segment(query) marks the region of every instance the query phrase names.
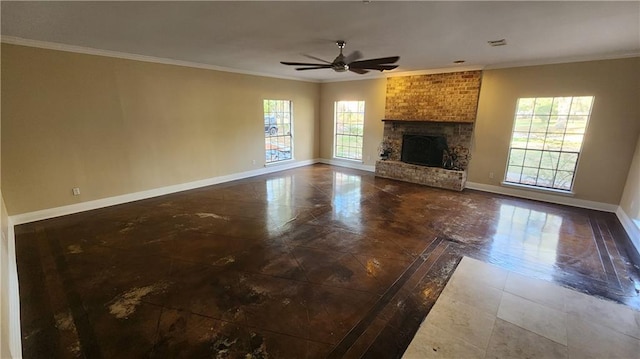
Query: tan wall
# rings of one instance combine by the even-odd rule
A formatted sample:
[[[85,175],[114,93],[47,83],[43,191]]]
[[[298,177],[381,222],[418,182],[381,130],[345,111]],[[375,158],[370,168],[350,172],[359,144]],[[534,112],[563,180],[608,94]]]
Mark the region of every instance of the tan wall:
[[[640,135],[635,148],[635,152],[627,179],[620,206],[628,216],[636,221],[636,223],[640,224]]]
[[[308,160],[318,157],[319,84],[87,55],[2,44],[2,51],[2,188],[10,215],[103,198],[261,168],[264,164],[264,138],[262,112],[262,99],[289,99],[293,101],[294,117],[294,156],[296,160]],[[72,187],[80,187],[82,195],[74,197],[71,192]]]
[[[385,106],[386,78],[380,79],[325,83],[321,83],[320,108],[321,115],[320,122],[320,158],[333,159],[334,123],[334,102],[339,101],[365,101],[365,117],[363,147],[363,165],[374,166],[376,161],[379,157],[378,148],[383,138],[383,122]]]
[[[574,188],[575,198],[611,204],[619,204],[640,129],[640,104],[638,97],[640,78],[640,58],[625,59],[515,68],[484,71],[475,131],[475,142],[469,169],[468,181],[498,186],[504,177],[516,100],[521,97],[594,95],[595,99],[577,171]],[[494,179],[489,178],[489,172],[494,172]]]

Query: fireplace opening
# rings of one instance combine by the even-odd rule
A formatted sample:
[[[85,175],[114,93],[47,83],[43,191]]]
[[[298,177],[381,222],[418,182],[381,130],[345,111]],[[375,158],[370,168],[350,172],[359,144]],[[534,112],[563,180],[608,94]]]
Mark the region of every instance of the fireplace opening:
[[[413,164],[434,167],[443,167],[443,159],[444,151],[448,148],[447,145],[446,138],[442,136],[408,135],[404,134],[403,137],[401,157],[402,162]]]

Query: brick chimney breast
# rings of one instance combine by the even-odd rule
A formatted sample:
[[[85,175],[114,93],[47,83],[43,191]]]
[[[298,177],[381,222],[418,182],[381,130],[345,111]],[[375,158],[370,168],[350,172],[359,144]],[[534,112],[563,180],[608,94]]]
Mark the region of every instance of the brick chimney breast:
[[[482,71],[466,71],[449,73],[398,77],[391,77],[387,79],[386,101],[385,108],[385,119],[398,120],[442,122],[475,122],[481,81]]]
[[[464,189],[471,150],[473,128],[476,116],[482,72],[478,71],[460,72],[387,78],[387,84],[385,114],[382,148],[387,150],[387,156],[376,162],[376,176],[460,191]],[[437,161],[424,165],[403,161],[402,153],[404,149],[403,142],[407,135],[444,138],[447,147],[441,166],[437,166]]]

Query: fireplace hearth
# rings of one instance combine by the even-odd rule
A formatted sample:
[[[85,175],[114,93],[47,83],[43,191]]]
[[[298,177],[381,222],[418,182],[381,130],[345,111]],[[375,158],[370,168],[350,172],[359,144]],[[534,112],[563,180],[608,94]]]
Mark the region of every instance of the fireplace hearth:
[[[391,120],[383,120],[385,124],[384,131],[383,147],[389,151],[388,159],[377,161],[376,166],[376,172],[377,176],[459,191],[463,190],[466,179],[466,169],[468,165],[473,123],[460,123],[417,121]]]

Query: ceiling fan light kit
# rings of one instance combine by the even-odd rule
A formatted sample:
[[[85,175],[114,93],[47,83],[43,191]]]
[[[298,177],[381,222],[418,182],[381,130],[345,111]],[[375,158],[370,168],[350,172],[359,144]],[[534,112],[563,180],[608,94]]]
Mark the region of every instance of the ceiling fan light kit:
[[[294,69],[300,71],[322,69],[331,69],[337,72],[343,72],[350,71],[359,74],[365,74],[372,70],[384,71],[387,70],[392,70],[398,67],[398,65],[393,64],[399,60],[399,56],[361,60],[362,55],[359,51],[355,51],[346,56],[342,53],[346,43],[344,40],[338,40],[336,43],[340,50],[339,55],[331,62],[308,55],[304,55],[311,58],[325,63],[310,63],[290,62],[282,61],[281,64],[292,66],[299,66]]]

